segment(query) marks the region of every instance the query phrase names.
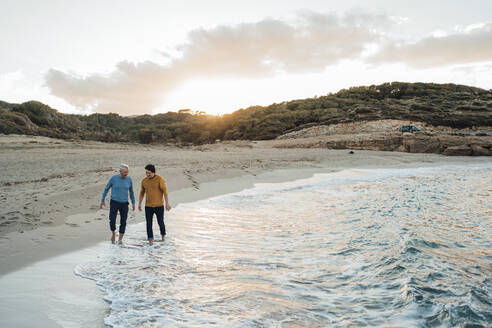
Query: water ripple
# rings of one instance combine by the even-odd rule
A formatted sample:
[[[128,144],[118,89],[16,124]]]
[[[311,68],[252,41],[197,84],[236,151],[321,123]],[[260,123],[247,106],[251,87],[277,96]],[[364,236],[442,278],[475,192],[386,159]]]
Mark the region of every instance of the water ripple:
[[[111,310],[104,323],[114,327],[332,327],[392,326],[399,327],[487,327],[492,321],[491,304],[492,236],[492,165],[469,167],[446,167],[409,170],[351,170],[283,184],[264,184],[242,192],[178,206],[166,220],[170,234],[167,242],[145,247],[145,227],[140,224],[129,228],[126,247],[110,246],[93,262],[79,265],[76,269],[77,274],[95,281],[102,288]]]

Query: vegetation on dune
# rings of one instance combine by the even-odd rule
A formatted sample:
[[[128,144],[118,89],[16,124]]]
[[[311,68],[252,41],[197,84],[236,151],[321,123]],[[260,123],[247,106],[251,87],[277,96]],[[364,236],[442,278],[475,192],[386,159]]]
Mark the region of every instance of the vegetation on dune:
[[[412,120],[455,128],[464,128],[476,126],[492,126],[492,91],[473,87],[452,84],[412,83],[393,82],[369,86],[355,87],[324,96],[290,101],[263,106],[254,106],[221,116],[206,115],[202,112],[194,112],[188,109],[160,114],[125,117],[114,113],[83,115],[63,114],[40,102],[32,101],[20,104],[12,104],[0,101],[0,133],[8,134],[12,133],[47,136],[68,139],[81,139],[111,142],[166,143],[195,144],[211,143],[218,139],[225,140],[247,139],[252,140],[272,139],[282,134],[315,125],[386,119]]]

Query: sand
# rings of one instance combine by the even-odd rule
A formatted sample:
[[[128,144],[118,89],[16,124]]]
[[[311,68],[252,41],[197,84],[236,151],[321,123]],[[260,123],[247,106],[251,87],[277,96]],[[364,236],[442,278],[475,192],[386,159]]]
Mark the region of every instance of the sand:
[[[50,328],[59,327],[86,327],[91,328],[104,327],[104,318],[108,312],[108,307],[101,293],[94,282],[77,276],[72,271],[77,264],[89,262],[101,252],[101,244],[99,246],[65,254],[38,262],[0,277],[0,327],[13,327],[17,328],[24,327]]]
[[[112,144],[96,142],[67,141],[42,137],[11,135],[0,135],[0,164],[2,171],[0,182],[0,275],[7,273],[48,257],[87,247],[109,238],[108,209],[98,210],[103,188],[112,174],[116,174],[120,163],[129,164],[137,199],[141,180],[144,176],[144,166],[149,163],[155,164],[158,172],[165,178],[170,194],[171,206],[212,196],[241,190],[258,182],[271,181],[285,181],[305,177],[317,172],[329,172],[347,168],[410,167],[463,163],[491,162],[491,158],[483,157],[447,157],[431,154],[413,154],[393,152],[357,151],[350,155],[347,150],[313,149],[279,149],[274,147],[275,142],[264,141],[258,142],[240,141],[184,148],[160,145],[152,146],[132,144]],[[128,224],[144,221],[143,212],[130,212]],[[217,182],[209,186],[203,186],[208,182]]]
[[[0,325],[22,327],[37,322],[39,327],[66,326],[78,321],[75,326],[96,326],[102,323],[106,309],[95,284],[74,275],[73,270],[75,265],[95,256],[98,248],[109,243],[108,209],[99,210],[102,192],[106,183],[122,162],[130,165],[130,175],[134,182],[137,201],[145,164],[156,164],[157,173],[163,176],[167,183],[171,205],[194,201],[251,187],[256,183],[290,181],[311,176],[316,173],[332,172],[350,168],[403,168],[457,164],[492,163],[491,157],[445,157],[441,155],[367,151],[356,150],[352,155],[346,150],[314,149],[280,149],[275,147],[275,142],[265,141],[257,142],[241,141],[183,148],[160,145],[113,144],[94,142],[66,141],[48,138],[12,135],[0,135],[0,165],[2,169],[0,181],[0,286],[2,293],[0,300]],[[130,211],[128,225],[144,222],[144,212]],[[82,307],[69,317],[64,317],[52,309],[71,311],[78,305]],[[46,297],[50,302],[39,306]],[[30,312],[29,316],[23,316],[22,312]],[[97,319],[83,321],[91,316]]]

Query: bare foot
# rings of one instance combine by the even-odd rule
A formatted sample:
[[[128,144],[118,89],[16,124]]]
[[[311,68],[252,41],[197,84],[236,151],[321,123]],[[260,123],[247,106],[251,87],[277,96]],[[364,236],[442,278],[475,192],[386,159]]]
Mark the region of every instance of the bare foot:
[[[149,240],[149,246],[152,246],[153,244],[153,240]]]
[[[165,240],[165,236],[162,236],[162,237],[161,241],[164,242]]]
[[[118,241],[118,244],[123,245],[123,242],[120,238]]]
[[[115,232],[113,232],[111,238],[111,243],[114,244],[115,244]]]

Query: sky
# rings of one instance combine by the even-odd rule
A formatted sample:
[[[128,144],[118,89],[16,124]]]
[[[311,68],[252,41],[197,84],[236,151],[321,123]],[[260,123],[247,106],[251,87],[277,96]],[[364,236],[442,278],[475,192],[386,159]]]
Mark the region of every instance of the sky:
[[[220,115],[246,107],[324,95],[354,86],[378,84],[395,81],[414,82],[457,83],[492,90],[492,0],[416,0],[410,1],[390,0],[282,0],[245,1],[193,0],[168,1],[160,0],[84,0],[0,0],[0,100],[15,103],[38,100],[64,113],[90,114],[95,112],[128,115],[150,114],[187,109]]]

